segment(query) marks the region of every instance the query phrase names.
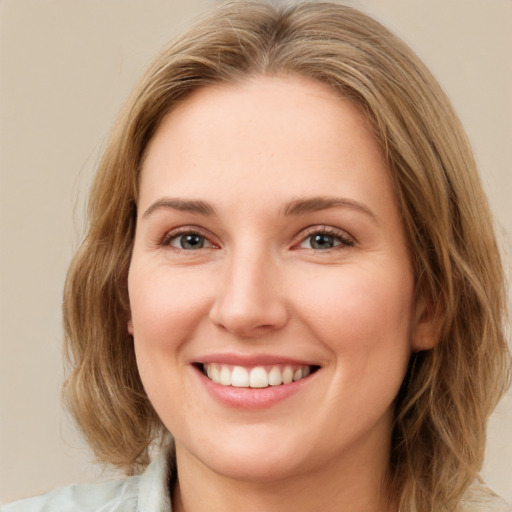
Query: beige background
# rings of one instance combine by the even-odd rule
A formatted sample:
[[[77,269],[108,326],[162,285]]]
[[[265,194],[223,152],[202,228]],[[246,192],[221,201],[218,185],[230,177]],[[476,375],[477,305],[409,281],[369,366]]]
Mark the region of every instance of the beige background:
[[[90,455],[62,411],[59,401],[59,388],[62,380],[60,303],[66,267],[80,237],[85,194],[107,134],[120,105],[150,57],[200,9],[214,0],[0,0],[0,467],[0,502],[47,491],[59,485],[96,479],[100,472],[89,463]],[[408,41],[433,70],[453,100],[472,139],[501,232],[508,267],[511,263],[510,236],[512,232],[512,63],[512,2],[508,0],[363,0],[350,2],[374,13]],[[510,393],[491,420],[485,476],[492,487],[512,502],[512,397]]]

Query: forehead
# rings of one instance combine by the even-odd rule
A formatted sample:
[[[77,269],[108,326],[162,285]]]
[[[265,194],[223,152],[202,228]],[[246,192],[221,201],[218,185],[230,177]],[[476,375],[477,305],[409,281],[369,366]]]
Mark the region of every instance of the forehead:
[[[322,194],[336,186],[342,187],[344,193],[359,194],[356,189],[365,183],[372,184],[376,194],[382,196],[391,191],[388,171],[369,123],[358,107],[328,86],[314,80],[295,76],[259,76],[239,84],[222,84],[206,87],[194,92],[165,117],[148,146],[142,170],[141,189],[141,203],[166,191],[189,195],[216,193],[220,200],[228,194],[250,197],[249,183],[255,199],[286,194],[296,196]]]
[[[345,130],[354,133],[370,132],[369,123],[358,107],[332,87],[318,81],[297,75],[273,76],[262,75],[252,77],[238,83],[223,83],[206,86],[192,92],[182,101],[164,118],[148,146],[146,153],[150,151],[164,129],[169,135],[173,127],[189,138],[201,138],[205,144],[216,135],[224,135],[236,136],[236,143],[240,144],[245,135],[253,135],[254,130],[264,127],[268,134],[269,142],[284,143],[290,141],[289,134],[295,141],[302,139],[318,142],[319,137],[323,137],[327,144],[332,137],[342,137]],[[327,118],[325,114],[329,110],[333,110],[333,115]],[[211,130],[212,126],[218,129],[214,134]],[[295,125],[292,121],[301,121]]]

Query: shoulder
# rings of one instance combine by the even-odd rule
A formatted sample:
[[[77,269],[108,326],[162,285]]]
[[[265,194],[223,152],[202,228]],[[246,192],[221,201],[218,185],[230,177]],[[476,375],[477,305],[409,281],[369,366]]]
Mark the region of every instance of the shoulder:
[[[3,507],[1,512],[73,512],[79,510],[83,512],[95,512],[100,509],[106,512],[136,511],[137,499],[137,493],[139,477],[131,477],[126,479],[99,483],[90,485],[73,485],[56,490],[42,496],[20,500]]]
[[[1,512],[114,512],[171,512],[169,485],[169,466],[167,453],[163,453],[148,466],[143,474],[122,479],[88,485],[73,485],[56,490],[42,496],[20,500],[2,507]]]
[[[475,481],[466,492],[461,503],[460,512],[512,512],[512,507],[481,482]]]
[[[56,490],[41,496],[20,500],[3,507],[1,512],[70,512],[78,510],[82,512],[95,512],[100,509],[106,512],[115,512],[123,510],[127,512],[136,511],[137,496],[140,477],[131,477],[124,479],[111,481],[88,485],[73,485]]]

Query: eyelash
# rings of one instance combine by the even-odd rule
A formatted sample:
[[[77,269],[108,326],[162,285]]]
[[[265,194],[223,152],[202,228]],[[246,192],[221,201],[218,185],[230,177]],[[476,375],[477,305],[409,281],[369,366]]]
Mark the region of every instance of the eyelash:
[[[178,250],[189,252],[185,249],[172,246],[172,242],[177,239],[186,235],[198,236],[202,238],[209,243],[209,247],[206,248],[218,248],[218,245],[212,242],[210,236],[206,234],[198,228],[190,226],[192,227],[185,227],[176,229],[166,233],[159,243],[160,246],[173,249]],[[202,249],[203,247],[199,248]]]
[[[319,249],[309,248],[316,252],[340,249],[347,247],[353,247],[355,244],[354,240],[346,233],[338,229],[328,226],[312,226],[301,232],[296,238],[296,240],[293,244],[293,247],[300,247],[300,245],[310,239],[315,235],[321,235],[331,237],[340,242],[338,245],[323,249]]]
[[[354,240],[343,231],[327,226],[312,226],[302,231],[295,238],[292,244],[292,249],[300,248],[301,244],[305,242],[315,235],[319,235],[331,237],[335,240],[339,242],[339,244],[323,249],[308,248],[312,251],[319,252],[340,249],[346,247],[353,247],[355,244]],[[164,247],[192,253],[193,249],[188,250],[182,247],[181,248],[175,247],[171,244],[175,240],[186,235],[198,236],[202,238],[209,244],[208,249],[213,248],[219,248],[218,244],[212,242],[211,237],[195,227],[183,227],[171,231],[165,234],[163,238],[160,240],[158,245]],[[201,247],[197,250],[205,248]]]

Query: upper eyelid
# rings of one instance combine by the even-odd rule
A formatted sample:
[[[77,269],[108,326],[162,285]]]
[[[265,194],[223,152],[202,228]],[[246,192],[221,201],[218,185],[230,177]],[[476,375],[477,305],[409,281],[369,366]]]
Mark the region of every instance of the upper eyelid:
[[[188,226],[182,226],[168,230],[163,236],[159,237],[159,245],[169,245],[170,241],[182,235],[190,233],[191,234],[193,233],[204,237],[213,246],[219,246],[218,242],[215,241],[211,233],[204,229],[194,225]]]
[[[338,238],[349,240],[355,245],[357,241],[355,237],[345,230],[328,225],[312,225],[300,231],[294,238],[292,245],[294,246],[307,238],[312,235],[316,233],[321,233],[340,237]]]
[[[318,224],[309,226],[303,229],[293,237],[290,245],[293,247],[305,240],[308,237],[316,233],[324,233],[329,235],[336,236],[342,239],[349,240],[355,245],[357,243],[357,239],[346,230],[325,224]],[[194,233],[205,237],[212,246],[218,247],[221,245],[214,235],[210,231],[195,225],[188,225],[184,226],[181,226],[167,230],[163,236],[159,237],[159,245],[167,245],[173,239],[181,235],[189,233]]]

